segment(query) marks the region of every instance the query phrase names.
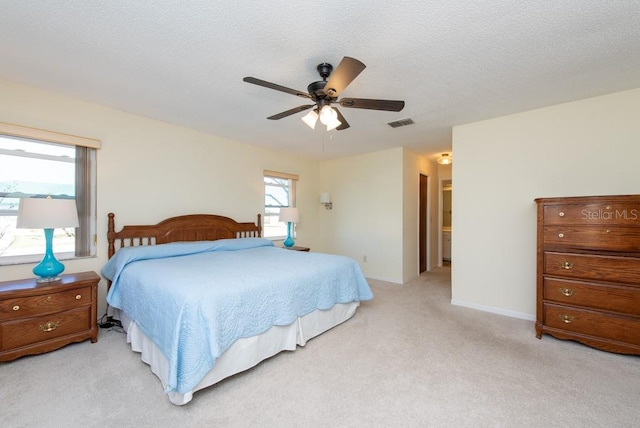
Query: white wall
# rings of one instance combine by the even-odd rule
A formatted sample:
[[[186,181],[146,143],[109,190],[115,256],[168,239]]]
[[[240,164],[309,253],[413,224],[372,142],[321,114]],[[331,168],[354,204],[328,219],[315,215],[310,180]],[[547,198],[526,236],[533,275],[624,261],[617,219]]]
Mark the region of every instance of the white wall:
[[[366,277],[400,283],[402,282],[402,189],[403,181],[402,170],[403,148],[396,148],[357,156],[321,162],[319,176],[319,181],[322,192],[330,192],[333,204],[333,210],[320,209],[321,228],[324,232],[324,251],[351,257],[358,261]],[[368,262],[362,261],[365,255]]]
[[[323,251],[349,256],[358,261],[366,277],[402,284],[418,276],[418,229],[419,173],[434,177],[437,173],[433,163],[401,147],[362,155],[321,162],[319,184],[322,191],[330,192],[334,206],[331,211],[320,208],[320,222],[324,238]],[[437,177],[430,181],[433,213],[437,208]],[[430,212],[431,242],[427,244],[437,249],[437,230]],[[432,264],[436,261],[437,251],[431,250]],[[368,262],[363,261],[365,255]]]
[[[455,155],[453,204],[455,211],[453,218],[452,267],[452,303],[533,319],[535,312],[536,242],[536,211],[534,199],[540,197],[621,194],[640,194],[640,88],[465,125],[453,128],[453,151]]]
[[[264,204],[263,169],[299,174],[297,205],[301,213],[297,244],[312,246],[318,245],[319,230],[316,226],[318,213],[318,162],[296,156],[230,141],[210,135],[13,83],[0,80],[0,121],[65,133],[100,139],[103,144],[97,155],[97,237],[97,257],[65,262],[66,270],[72,272],[91,270],[98,272],[106,262],[107,243],[106,234],[107,213],[115,212],[117,229],[126,224],[150,224],[171,216],[195,213],[212,213],[228,216],[240,221],[255,221],[257,213],[262,213]],[[0,280],[5,280],[32,277],[33,264],[0,267]],[[102,300],[107,288],[103,280],[100,289],[100,315],[104,312],[105,304]]]

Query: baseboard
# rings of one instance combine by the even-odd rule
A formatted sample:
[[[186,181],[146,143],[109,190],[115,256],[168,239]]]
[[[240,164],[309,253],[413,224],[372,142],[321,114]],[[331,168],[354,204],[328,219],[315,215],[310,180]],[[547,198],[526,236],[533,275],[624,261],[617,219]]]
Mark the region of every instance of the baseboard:
[[[481,311],[486,312],[497,314],[514,318],[522,319],[531,321],[535,321],[535,315],[528,314],[515,311],[507,310],[500,308],[493,307],[481,305],[474,303],[452,299],[451,302],[452,305],[466,307],[474,309]]]
[[[402,282],[398,282],[396,279],[392,279],[380,277],[372,276],[366,276],[366,279],[369,279],[381,281],[392,283],[396,285],[403,285],[403,283]]]

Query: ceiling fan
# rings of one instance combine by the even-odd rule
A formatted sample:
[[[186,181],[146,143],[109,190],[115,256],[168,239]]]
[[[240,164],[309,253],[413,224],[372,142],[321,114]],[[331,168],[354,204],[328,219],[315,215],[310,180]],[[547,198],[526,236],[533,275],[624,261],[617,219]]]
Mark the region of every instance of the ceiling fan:
[[[252,77],[245,77],[243,81],[268,88],[288,93],[311,100],[314,104],[304,105],[267,117],[270,120],[277,120],[312,108],[314,109],[301,119],[313,129],[318,119],[330,130],[334,129],[339,130],[346,129],[350,126],[337,108],[332,106],[332,102],[343,107],[352,108],[378,110],[400,112],[404,107],[404,101],[355,98],[344,98],[338,99],[339,95],[366,67],[362,62],[350,57],[344,57],[335,70],[330,63],[321,63],[316,67],[323,80],[314,82],[308,85],[306,92],[293,89]]]

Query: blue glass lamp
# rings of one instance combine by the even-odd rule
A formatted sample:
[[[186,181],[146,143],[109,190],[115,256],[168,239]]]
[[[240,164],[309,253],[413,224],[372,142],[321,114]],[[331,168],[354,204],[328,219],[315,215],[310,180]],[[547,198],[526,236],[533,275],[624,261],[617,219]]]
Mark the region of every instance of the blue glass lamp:
[[[46,198],[25,198],[20,200],[16,228],[33,229],[40,228],[44,229],[46,244],[45,254],[43,259],[37,266],[33,268],[33,273],[39,277],[36,282],[50,282],[60,280],[59,276],[64,270],[64,265],[57,260],[53,253],[52,243],[54,228],[79,227],[77,210],[75,199],[54,199],[48,197]]]
[[[290,207],[280,208],[279,221],[287,223],[287,237],[283,244],[285,247],[289,248],[294,245],[293,234],[293,229],[294,223],[299,223],[299,213],[298,208]]]

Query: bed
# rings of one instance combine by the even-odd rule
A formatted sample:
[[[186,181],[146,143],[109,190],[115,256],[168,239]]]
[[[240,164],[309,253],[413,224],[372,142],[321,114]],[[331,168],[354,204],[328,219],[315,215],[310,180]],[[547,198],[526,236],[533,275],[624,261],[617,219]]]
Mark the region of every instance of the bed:
[[[120,320],[133,351],[138,352],[161,382],[165,392],[172,404],[183,405],[191,401],[195,392],[252,367],[283,350],[293,351],[313,338],[353,317],[361,301],[373,299],[373,295],[357,263],[348,257],[318,253],[301,252],[275,247],[271,241],[261,237],[261,215],[257,216],[257,223],[241,223],[224,216],[201,214],[173,217],[154,225],[125,226],[116,233],[114,213],[108,214],[108,261],[101,272],[109,282],[107,301],[115,318]]]

